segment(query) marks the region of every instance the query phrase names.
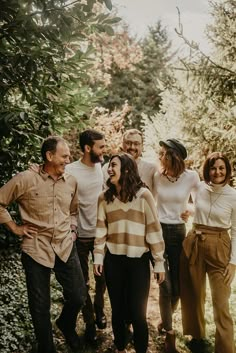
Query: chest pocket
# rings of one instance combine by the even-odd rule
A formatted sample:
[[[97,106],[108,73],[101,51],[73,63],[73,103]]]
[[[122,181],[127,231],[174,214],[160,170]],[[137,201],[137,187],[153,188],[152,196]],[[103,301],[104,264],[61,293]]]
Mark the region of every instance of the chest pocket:
[[[25,194],[24,199],[29,211],[35,213],[39,213],[43,214],[48,213],[49,209],[51,212],[53,205],[53,195],[45,192],[46,191],[32,191],[30,192]]]

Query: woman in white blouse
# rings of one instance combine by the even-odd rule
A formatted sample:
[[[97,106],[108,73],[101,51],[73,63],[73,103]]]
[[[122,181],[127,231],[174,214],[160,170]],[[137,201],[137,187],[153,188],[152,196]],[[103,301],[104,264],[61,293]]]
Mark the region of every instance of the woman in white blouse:
[[[185,223],[193,208],[189,203],[190,195],[193,201],[194,196],[200,182],[197,172],[193,170],[186,169],[184,160],[187,158],[187,152],[185,146],[177,139],[172,138],[165,141],[160,141],[160,146],[159,157],[161,170],[156,173],[157,203],[157,209],[163,233],[163,237],[165,242],[165,265],[166,275],[165,280],[160,285],[159,305],[160,307],[161,320],[158,325],[158,329],[159,333],[165,333],[166,336],[164,346],[165,353],[178,353],[175,342],[176,338],[175,331],[173,328],[173,314],[178,305],[180,295],[179,272],[179,267],[180,257],[182,250],[182,243],[186,235],[186,228]]]
[[[183,251],[181,259],[181,301],[183,330],[184,334],[192,336],[192,340],[187,343],[190,350],[197,353],[204,352],[206,348],[205,333],[205,323],[204,310],[206,287],[206,274],[208,275],[211,291],[213,307],[214,319],[216,327],[215,340],[215,353],[234,353],[233,321],[229,311],[230,286],[233,280],[235,274],[236,258],[236,190],[229,186],[229,181],[231,177],[231,167],[228,158],[220,152],[214,152],[206,160],[203,167],[203,176],[204,180],[200,185],[196,195],[195,204],[195,212],[193,224],[193,228],[183,242]],[[228,229],[231,235],[229,237]]]

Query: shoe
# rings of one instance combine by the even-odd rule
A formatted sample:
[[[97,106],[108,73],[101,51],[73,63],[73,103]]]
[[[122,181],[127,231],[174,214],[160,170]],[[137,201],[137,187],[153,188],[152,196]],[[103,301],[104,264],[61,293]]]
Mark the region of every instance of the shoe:
[[[167,353],[179,353],[179,351],[177,351],[175,343],[176,339],[176,337],[175,333],[168,333],[167,331],[165,340],[164,345],[164,351]]]
[[[91,323],[93,324],[86,324],[85,335],[84,334],[85,340],[86,342],[93,346],[96,346],[97,344],[97,339],[95,323]]]
[[[196,353],[205,353],[207,348],[207,344],[205,340],[203,339],[198,339],[192,338],[190,341],[186,342],[186,346],[188,347],[191,352]]]
[[[80,338],[76,332],[75,330],[70,331],[67,329],[65,327],[60,321],[60,319],[57,319],[56,321],[56,325],[60,331],[61,331],[65,338],[67,345],[69,346],[73,353],[77,353],[81,352],[82,347],[82,343]]]
[[[107,325],[107,320],[105,315],[103,311],[104,310],[95,310],[96,314],[96,320],[95,322],[98,328],[101,329],[105,329]]]

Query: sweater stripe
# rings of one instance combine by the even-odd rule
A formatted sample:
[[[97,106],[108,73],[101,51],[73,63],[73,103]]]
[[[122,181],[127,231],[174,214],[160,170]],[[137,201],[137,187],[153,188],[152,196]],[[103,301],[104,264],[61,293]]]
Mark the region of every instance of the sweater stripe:
[[[101,253],[103,257],[106,246],[112,254],[119,255],[123,255],[134,258],[140,257],[146,252],[151,251],[155,263],[154,272],[164,272],[163,260],[164,244],[161,228],[158,219],[154,201],[152,195],[148,189],[142,188],[138,193],[136,198],[131,202],[124,203],[115,197],[114,201],[108,204],[104,199],[104,193],[99,197],[98,208],[98,217],[96,235],[94,247],[94,264],[101,264]]]
[[[123,220],[131,221],[140,224],[138,223],[143,224],[145,220],[143,212],[141,212],[137,210],[130,209],[126,210],[120,209],[121,210],[112,211],[107,214],[107,220],[108,224],[110,224],[117,221],[118,220],[122,219]]]

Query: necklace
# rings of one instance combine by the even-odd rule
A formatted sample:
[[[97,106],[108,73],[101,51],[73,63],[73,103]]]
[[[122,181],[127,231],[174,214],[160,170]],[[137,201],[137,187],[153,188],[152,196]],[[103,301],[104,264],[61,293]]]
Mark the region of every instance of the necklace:
[[[168,174],[163,174],[167,179],[169,181],[172,183],[176,182],[179,178],[179,175],[178,177],[174,177],[174,179],[172,176],[172,178],[167,175]]]
[[[212,199],[213,194],[215,194],[213,191],[207,190],[209,191],[209,195],[210,207],[209,212],[207,218],[207,225],[209,220],[209,219],[211,215],[213,205],[216,204],[217,201],[223,193],[223,189],[219,194],[216,194],[217,195],[215,199]]]

